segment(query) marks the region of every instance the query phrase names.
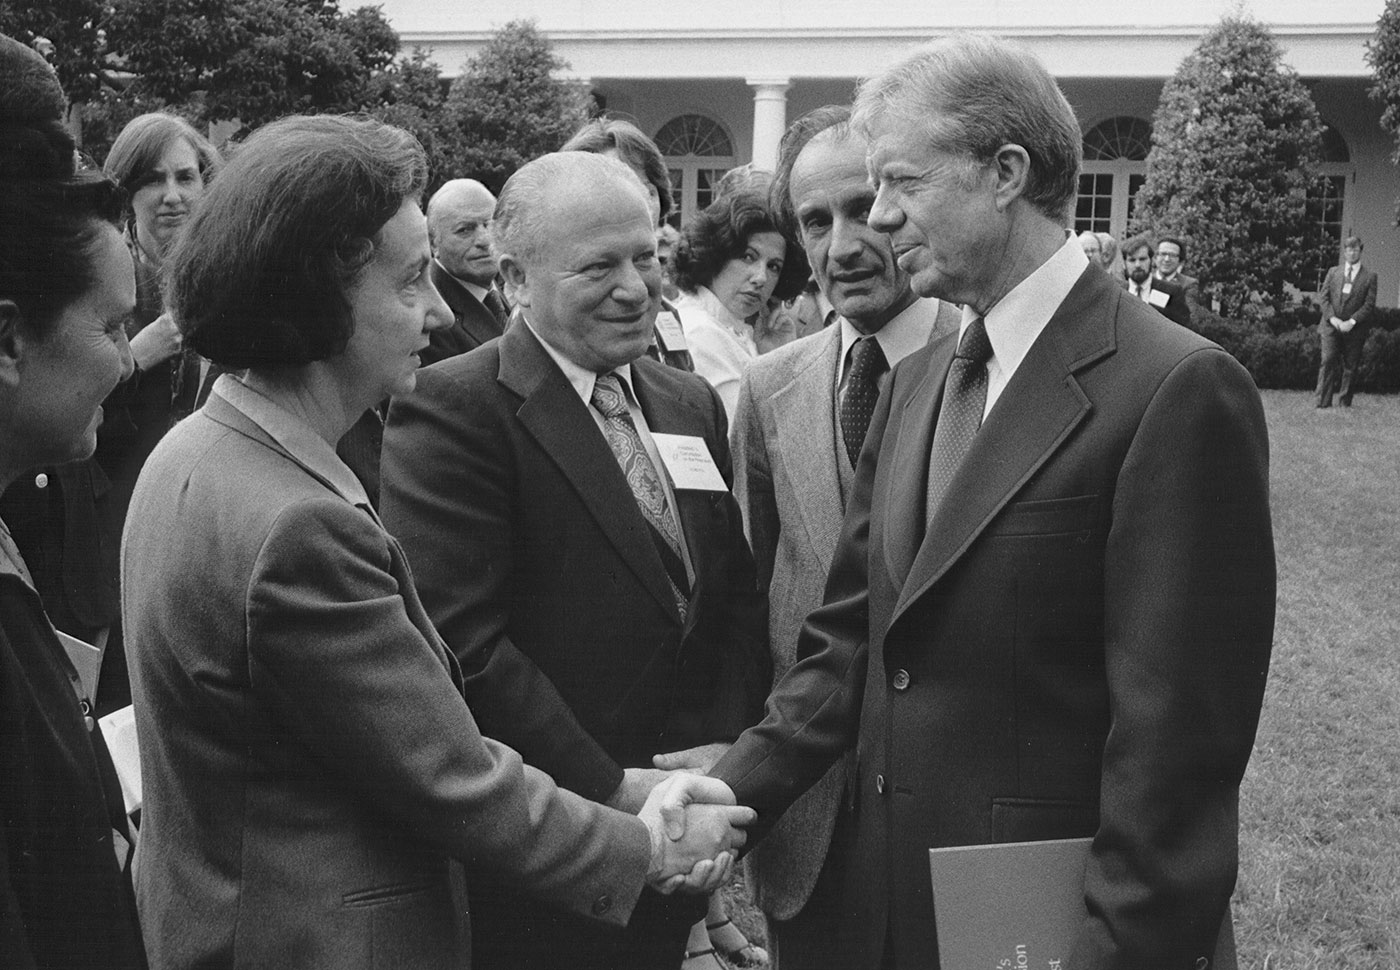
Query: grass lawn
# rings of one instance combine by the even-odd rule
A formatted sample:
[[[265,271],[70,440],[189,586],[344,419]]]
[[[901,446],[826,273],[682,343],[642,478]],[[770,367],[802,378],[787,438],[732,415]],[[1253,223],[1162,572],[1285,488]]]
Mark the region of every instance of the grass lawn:
[[[1309,392],[1266,391],[1263,396],[1271,434],[1273,511],[1279,575],[1277,622],[1272,667],[1256,749],[1242,789],[1241,872],[1234,903],[1241,970],[1394,970],[1400,966],[1400,396],[1358,396],[1352,409],[1315,410]],[[730,888],[732,914],[757,942],[762,940],[761,917],[746,902],[742,884]]]
[[[1271,436],[1273,512],[1279,574],[1278,613],[1272,667],[1256,749],[1242,789],[1241,873],[1235,901],[1241,967],[1275,970],[1330,968],[1389,970],[1400,966],[1400,397],[1359,395],[1352,409],[1315,410],[1308,392],[1263,392]]]

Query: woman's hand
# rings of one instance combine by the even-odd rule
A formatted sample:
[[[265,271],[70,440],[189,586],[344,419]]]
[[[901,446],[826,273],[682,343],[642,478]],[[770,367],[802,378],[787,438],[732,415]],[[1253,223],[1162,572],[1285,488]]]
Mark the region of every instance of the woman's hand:
[[[138,368],[144,371],[179,353],[182,347],[182,337],[170,313],[166,312],[146,326],[130,339],[130,347],[133,358]]]
[[[760,314],[754,324],[754,339],[757,350],[760,355],[764,354],[794,340],[797,334],[797,320],[792,310],[782,303],[778,303],[766,314]]]

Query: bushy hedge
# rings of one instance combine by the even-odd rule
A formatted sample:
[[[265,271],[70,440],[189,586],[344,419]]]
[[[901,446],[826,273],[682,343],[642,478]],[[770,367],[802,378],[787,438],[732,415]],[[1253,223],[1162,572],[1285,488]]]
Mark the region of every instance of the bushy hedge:
[[[1204,308],[1192,307],[1192,328],[1231,353],[1247,368],[1260,388],[1312,390],[1316,385],[1320,357],[1319,310],[1315,305],[1301,304],[1271,316],[1256,316],[1241,320],[1226,319]],[[1377,308],[1362,356],[1359,390],[1380,393],[1400,392],[1400,308]]]

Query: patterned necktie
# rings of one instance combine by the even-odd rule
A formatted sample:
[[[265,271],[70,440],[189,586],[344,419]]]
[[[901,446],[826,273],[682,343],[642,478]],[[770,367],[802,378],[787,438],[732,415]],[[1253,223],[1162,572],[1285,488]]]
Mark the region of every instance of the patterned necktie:
[[[931,523],[953,477],[980,426],[986,401],[988,379],[985,364],[993,355],[982,318],[977,318],[970,323],[962,337],[946,379],[940,411],[932,442],[926,498],[926,522]]]
[[[845,391],[840,403],[839,422],[851,467],[856,466],[879,394],[878,379],[888,368],[886,357],[874,336],[859,339],[853,346]]]
[[[508,316],[503,299],[493,285],[487,291],[483,299],[483,304],[494,317],[503,332],[508,320]]]
[[[683,623],[688,611],[688,580],[682,556],[678,525],[669,507],[660,477],[645,449],[630,412],[617,374],[611,373],[596,377],[590,403],[604,416],[603,428],[605,437],[625,475],[629,486],[646,521],[662,561]]]

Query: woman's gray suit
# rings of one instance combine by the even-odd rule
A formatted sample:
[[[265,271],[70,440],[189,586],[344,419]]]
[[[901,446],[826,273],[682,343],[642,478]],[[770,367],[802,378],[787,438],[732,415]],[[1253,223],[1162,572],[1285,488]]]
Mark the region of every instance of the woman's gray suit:
[[[482,737],[460,691],[458,668],[421,608],[403,553],[373,516],[216,391],[205,408],[168,434],[146,465],[133,500],[122,555],[124,600],[146,796],[139,856],[138,898],[152,967],[407,967],[461,970],[471,964],[463,878],[488,868],[552,903],[624,924],[642,888],[651,854],[644,824],[560,790],[508,748]],[[253,393],[224,377],[222,395]]]

